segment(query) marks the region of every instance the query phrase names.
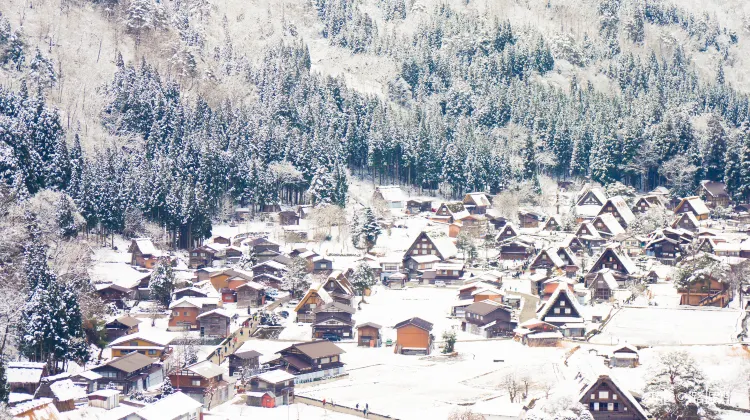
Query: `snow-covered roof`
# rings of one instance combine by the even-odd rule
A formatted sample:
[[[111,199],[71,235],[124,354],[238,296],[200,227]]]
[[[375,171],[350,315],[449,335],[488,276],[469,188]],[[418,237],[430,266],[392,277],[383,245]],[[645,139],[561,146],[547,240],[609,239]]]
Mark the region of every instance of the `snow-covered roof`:
[[[609,375],[600,375],[598,379],[609,379],[619,393],[627,399],[644,418],[649,418],[648,414],[645,411],[640,404],[635,399],[631,393],[625,388],[613,377]],[[598,380],[594,380],[586,386],[580,394],[578,400],[580,401],[585,395],[589,394],[595,385],[597,384]]]
[[[103,377],[99,374],[95,372],[90,370],[86,370],[78,373],[73,376],[79,376],[81,377],[92,381],[97,380],[102,378]]]
[[[559,299],[561,294],[564,294],[571,303],[573,307],[580,316],[584,313],[581,307],[576,298],[569,289],[567,283],[559,283],[557,287],[550,297],[545,303],[537,314],[537,318],[544,320],[550,310],[554,305],[557,300]]]
[[[50,385],[50,389],[57,400],[62,401],[76,400],[86,397],[86,390],[83,388],[75,385],[72,380],[68,379],[55,382]]]
[[[142,331],[121,337],[116,339],[109,344],[109,346],[114,346],[123,344],[135,340],[139,340],[146,341],[163,346],[168,345],[174,339],[170,336],[166,336],[162,331],[156,330],[149,330],[145,331]]]
[[[406,196],[402,189],[398,186],[380,186],[376,188],[375,193],[379,192],[385,201],[392,202],[401,202],[405,200]]]
[[[190,307],[201,308],[206,305],[218,304],[218,297],[191,297],[187,296],[173,302],[169,305],[169,309],[180,307]]]
[[[200,319],[207,316],[215,314],[218,315],[223,316],[227,318],[231,318],[231,316],[226,310],[219,308],[213,310],[205,312],[197,316],[196,319]]]
[[[603,203],[607,200],[606,195],[599,187],[595,187],[585,186],[581,192],[577,200],[577,205],[585,198],[588,193],[590,193],[595,196],[598,201]]]
[[[429,254],[431,255],[413,255],[409,257],[418,263],[422,264],[427,263],[440,261],[440,258],[436,255]]]
[[[227,373],[227,371],[223,368],[210,361],[206,360],[186,367],[185,369],[201,376],[208,379]]]
[[[602,223],[612,235],[617,235],[625,232],[625,230],[611,213],[605,213],[600,215],[595,219],[593,223],[595,229],[598,222]]]
[[[295,376],[283,370],[278,369],[265,372],[261,374],[257,375],[257,378],[265,382],[275,384],[286,381],[293,380]]]
[[[102,389],[93,392],[87,395],[90,395],[106,397],[108,397],[115,396],[120,394],[120,391],[116,389]]]
[[[150,275],[150,272],[143,272],[132,268],[129,264],[123,263],[99,262],[88,269],[88,273],[93,283],[111,283],[127,289],[132,289],[138,286],[141,280]]]
[[[467,198],[470,198],[476,205],[481,206],[490,206],[490,202],[485,193],[475,192],[466,194],[464,199],[464,203],[468,202],[467,201]]]
[[[607,285],[610,290],[615,290],[619,288],[619,286],[611,270],[609,269],[604,269],[599,271],[597,278],[601,278]],[[596,281],[591,283],[591,288],[596,288]]]
[[[136,238],[132,240],[138,248],[142,254],[156,256],[156,257],[161,256],[161,252],[158,251],[150,238]]]
[[[201,403],[181,392],[176,392],[147,406],[137,412],[136,415],[146,420],[158,420],[179,418],[195,411],[202,407]]]
[[[19,404],[8,410],[11,415],[14,416],[34,411],[34,417],[27,417],[30,418],[36,418],[40,419],[49,418],[59,418],[59,412],[53,404],[53,398],[40,398]]]
[[[602,206],[596,205],[578,205],[575,209],[577,215],[584,217],[595,217],[601,210]]]
[[[287,266],[277,261],[273,260],[269,260],[262,262],[252,267],[252,270],[254,270],[261,267],[266,266],[279,270],[287,270]]]
[[[676,210],[682,207],[682,205],[686,202],[691,206],[693,213],[698,215],[709,214],[709,210],[704,201],[697,196],[687,197],[683,198],[676,208]]]
[[[446,259],[451,258],[455,256],[457,252],[457,248],[450,238],[444,237],[438,238],[431,238],[434,245],[445,260]]]
[[[625,222],[626,224],[630,224],[635,218],[635,216],[628,205],[623,197],[619,196],[615,196],[608,199],[607,201],[612,204]],[[606,202],[603,207],[602,212],[607,207]]]
[[[7,383],[38,383],[41,379],[45,364],[44,363],[22,362],[9,362],[6,371]]]
[[[265,286],[257,282],[253,281],[248,281],[243,284],[238,286],[236,289],[240,289],[246,287],[248,287],[257,290],[264,290]],[[279,280],[283,280],[275,276],[269,275],[267,276],[269,276]]]

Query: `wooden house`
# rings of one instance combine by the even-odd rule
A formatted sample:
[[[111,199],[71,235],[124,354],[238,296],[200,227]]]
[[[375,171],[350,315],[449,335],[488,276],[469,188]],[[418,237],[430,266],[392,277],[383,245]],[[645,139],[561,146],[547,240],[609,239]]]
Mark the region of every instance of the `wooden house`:
[[[635,219],[635,216],[623,197],[619,196],[615,196],[608,199],[601,208],[597,216],[600,216],[608,213],[612,215],[623,228],[627,228]]]
[[[523,209],[518,211],[518,215],[519,225],[522,228],[537,228],[543,222],[545,218],[543,214],[530,210]]]
[[[18,404],[13,407],[8,409],[9,418],[21,420],[34,420],[38,419],[51,420],[61,420],[69,417],[65,417],[58,411],[51,398],[41,398],[39,399],[35,399]]]
[[[709,210],[705,203],[697,196],[692,196],[690,197],[686,197],[680,200],[680,201],[674,209],[674,213],[680,215],[678,214],[689,212],[693,214],[697,220],[704,220],[708,219],[709,215]]]
[[[272,275],[276,277],[283,278],[286,274],[288,270],[287,266],[274,260],[269,260],[257,264],[252,267],[253,279],[259,275],[264,274],[268,274]]]
[[[505,217],[501,216],[497,214],[490,209],[485,215],[488,221],[490,230],[498,231],[507,225],[510,221]]]
[[[311,323],[315,321],[314,310],[321,306],[331,303],[334,300],[322,286],[323,285],[319,283],[311,286],[304,296],[297,305],[294,310],[297,315],[296,316],[297,322],[306,323]]]
[[[394,327],[397,333],[397,337],[395,345],[395,352],[399,354],[430,354],[432,349],[433,341],[433,337],[431,333],[434,324],[417,317],[414,317],[398,323]]]
[[[678,229],[682,229],[693,232],[697,232],[700,228],[700,223],[693,213],[689,212],[685,212],[678,215],[676,219],[671,225],[672,228]]]
[[[576,202],[576,206],[602,206],[606,200],[606,194],[599,188],[585,187],[581,193],[579,193],[579,196]]]
[[[189,262],[188,264],[189,268],[196,269],[206,267],[211,267],[214,261],[218,259],[218,255],[219,251],[213,247],[206,245],[202,245],[195,248],[190,251]]]
[[[208,293],[201,289],[194,287],[188,287],[175,290],[172,295],[172,300],[174,301],[179,300],[183,298],[190,297],[195,297],[204,298],[208,297]]]
[[[100,375],[90,370],[86,370],[75,374],[70,375],[70,378],[76,385],[90,393],[96,391],[96,382],[103,377]]]
[[[215,309],[200,314],[196,318],[199,328],[201,337],[209,337],[224,338],[230,335],[231,316],[224,309]]]
[[[349,305],[334,301],[319,307],[313,311],[314,317],[314,321],[312,324],[312,335],[313,339],[321,339],[335,336],[340,339],[349,339],[354,337],[353,330],[355,323],[351,316],[355,313],[355,309]]]
[[[6,369],[6,377],[9,390],[13,393],[33,395],[41,382],[41,378],[47,376],[48,372],[46,363],[34,362],[18,362],[8,361]]]
[[[591,268],[589,273],[594,273],[604,269],[611,269],[616,276],[627,277],[634,277],[637,273],[637,267],[627,255],[623,254],[614,246],[607,246]]]
[[[562,223],[558,215],[553,215],[548,218],[545,222],[542,227],[542,230],[547,231],[561,231],[562,229]]]
[[[514,339],[529,347],[557,347],[563,336],[558,327],[534,318],[523,322],[513,331],[514,335]]]
[[[257,237],[259,238],[248,239],[242,242],[242,246],[247,248],[249,252],[251,252],[257,255],[263,252],[269,250],[279,254],[280,250],[280,245],[273,242],[264,237]]]
[[[403,289],[406,285],[407,280],[408,278],[406,274],[402,273],[394,273],[384,280],[383,281],[386,287],[390,289]]]
[[[409,199],[406,204],[406,212],[413,215],[418,214],[424,212],[431,212],[432,201],[428,199]]]
[[[597,216],[591,223],[599,234],[604,238],[608,238],[616,236],[625,233],[625,229],[612,214],[608,213],[604,213]]]
[[[128,316],[122,316],[105,324],[105,328],[107,340],[111,341],[122,336],[137,333],[138,331],[138,325],[141,321],[135,318]]]
[[[322,283],[322,288],[328,292],[334,302],[338,302],[347,305],[351,306],[354,299],[355,291],[353,286],[344,273],[339,270],[333,270]]]
[[[233,397],[234,386],[226,380],[227,370],[210,361],[206,360],[176,370],[169,375],[169,379],[174,387],[179,389],[183,393],[207,407],[213,407],[222,404]]]
[[[447,238],[434,238],[422,231],[415,239],[404,255],[404,261],[406,261],[409,256],[420,256],[433,255],[437,257],[439,261],[444,261],[456,256],[457,250],[455,246],[451,240]],[[406,268],[413,269],[406,264],[405,264]]]
[[[299,220],[300,220],[299,216],[296,212],[287,210],[288,211],[282,211],[278,213],[279,223],[283,226],[288,226],[299,225]]]
[[[474,215],[485,214],[487,210],[491,205],[490,201],[485,193],[477,192],[473,192],[465,195],[462,201],[466,209],[470,214]]]
[[[377,186],[372,196],[373,202],[380,201],[384,202],[392,209],[403,209],[406,203],[406,195],[399,186]]]
[[[567,264],[557,253],[558,247],[552,247],[540,250],[534,258],[529,266],[529,270],[533,273],[539,270],[547,270],[551,272],[559,271],[560,272],[564,270]]]
[[[370,322],[366,322],[357,326],[357,340],[358,346],[363,347],[380,347],[382,343],[381,342],[381,332],[382,326],[378,324]]]
[[[402,257],[396,254],[391,254],[379,258],[377,261],[380,267],[379,274],[381,280],[384,280],[388,278],[392,275],[397,273],[401,273],[403,266],[403,261]]]
[[[440,205],[436,211],[431,217],[433,220],[450,224],[462,219],[470,215],[462,202],[445,202]]]
[[[614,292],[620,288],[618,283],[611,271],[612,270],[606,269],[595,273],[592,279],[587,282],[589,290],[591,291],[591,299],[597,301],[609,301],[614,296]]]
[[[496,243],[500,243],[513,238],[519,236],[518,230],[511,224],[507,224],[501,228],[500,232],[495,236]]]
[[[257,370],[260,366],[259,359],[262,354],[252,348],[257,345],[257,344],[252,341],[246,341],[233,353],[229,355],[229,376],[239,376],[243,374],[243,372],[252,372]]]
[[[273,407],[291,404],[294,398],[295,375],[280,369],[268,371],[257,375],[250,379],[251,392],[256,392],[265,393],[273,396],[272,401],[267,401],[263,407]],[[248,404],[252,403],[251,395],[248,395]]]
[[[652,209],[662,207],[660,208],[665,208],[664,198],[659,195],[645,195],[637,198],[631,209],[634,214],[641,214],[646,212]]]
[[[516,323],[513,319],[513,314],[510,308],[502,304],[492,300],[484,300],[472,304],[465,308],[464,314],[465,319],[462,323],[462,330],[474,334],[489,338],[504,336],[509,336],[516,327]]]
[[[111,410],[119,407],[120,391],[113,389],[104,389],[96,391],[91,391],[88,395],[89,406],[100,408],[106,410]]]
[[[517,238],[501,243],[499,246],[499,251],[498,260],[525,260],[536,254],[536,249],[533,243],[521,238]]]
[[[87,390],[78,386],[70,379],[70,374],[65,373],[51,377],[42,378],[39,388],[36,391],[34,398],[52,398],[54,404],[60,413],[75,410],[76,408],[75,402],[85,398],[87,394]]]
[[[564,336],[568,337],[582,337],[585,333],[583,313],[582,309],[573,292],[571,292],[566,283],[559,283],[556,290],[545,303],[537,312],[537,319],[556,326],[561,329]]]
[[[432,282],[437,281],[443,281],[447,284],[454,284],[460,282],[464,274],[464,265],[461,261],[456,263],[450,262],[439,262],[434,265],[435,276]]]
[[[318,255],[312,258],[312,269],[313,273],[329,272],[333,270],[333,260],[327,257]]]
[[[250,209],[245,207],[237,207],[239,208],[235,208],[234,215],[234,219],[239,222],[243,222],[248,221],[252,218],[252,213]]]
[[[683,257],[683,250],[680,242],[665,236],[657,236],[648,243],[644,248],[646,255],[654,257],[661,262],[668,265],[674,265]]]
[[[266,294],[264,285],[255,281],[249,281],[236,287],[237,307],[240,308],[255,308],[263,306],[265,303]]]
[[[139,420],[171,419],[176,420],[190,420],[194,419],[199,420],[203,419],[203,406],[200,401],[197,401],[195,395],[189,396],[182,392],[178,391],[142,408],[135,413],[135,418]],[[216,394],[221,394],[222,389],[212,390]],[[132,420],[129,415],[126,420]]]
[[[161,251],[158,251],[150,238],[133,238],[127,252],[131,252],[131,265],[149,269],[153,269],[157,262],[162,255]]]
[[[298,384],[340,375],[345,372],[345,366],[339,356],[346,352],[330,341],[324,340],[314,341],[295,344],[278,352],[281,356],[281,364],[286,371],[295,375],[295,384]]]
[[[177,301],[173,301],[169,306],[170,312],[168,323],[168,327],[173,330],[197,330],[199,326],[198,323],[197,318],[203,311],[203,298],[183,298]]]
[[[129,305],[128,301],[131,301],[135,299],[136,293],[134,290],[112,283],[100,283],[94,285],[96,292],[104,303],[112,304],[119,309],[126,309]]]
[[[614,378],[607,375],[601,375],[594,381],[585,387],[580,394],[579,398],[579,402],[585,406],[594,418],[596,420],[646,420],[650,417],[643,408],[628,390],[621,386]]]
[[[141,332],[117,338],[106,347],[111,348],[112,357],[121,357],[133,353],[137,353],[161,360],[165,360],[171,353],[171,349],[169,345],[172,340],[171,336],[165,336],[161,334],[156,334]]]
[[[726,307],[734,296],[734,290],[726,279],[710,273],[702,273],[694,282],[686,286],[679,287],[678,292],[680,295],[680,305],[699,306]]]
[[[722,207],[727,208],[730,203],[730,197],[726,190],[726,185],[722,182],[718,182],[703,180],[705,181],[701,181],[700,195],[704,200],[707,206],[711,208]]]
[[[459,234],[464,233],[476,238],[482,237],[488,232],[488,223],[487,218],[483,215],[469,215],[462,219],[452,223],[449,226],[449,237],[453,238],[458,237]]]
[[[639,352],[636,347],[626,344],[617,347],[613,350],[609,359],[609,367],[623,367],[634,368],[639,365]]]
[[[112,387],[126,394],[133,390],[143,391],[162,382],[164,378],[161,364],[158,363],[158,359],[146,356],[138,352],[133,352],[115,358],[104,364],[90,369],[99,375],[103,378],[97,381],[97,390],[106,389]]]

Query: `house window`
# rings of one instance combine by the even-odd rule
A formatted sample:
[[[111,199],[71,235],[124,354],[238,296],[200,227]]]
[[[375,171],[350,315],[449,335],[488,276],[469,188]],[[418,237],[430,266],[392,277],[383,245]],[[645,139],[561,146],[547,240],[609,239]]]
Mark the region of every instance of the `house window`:
[[[156,355],[157,351],[156,353],[156,350],[148,350],[148,355]]]
[[[607,407],[607,411],[615,411],[614,408],[614,403],[608,403]]]
[[[595,402],[593,403],[591,403],[591,409],[594,411],[599,411],[599,403]]]
[[[335,355],[337,356],[332,356],[331,358],[331,362],[334,363],[339,361],[339,356]]]
[[[612,397],[613,400],[617,400],[618,398],[617,399],[617,394],[613,394]]]
[[[570,314],[571,312],[570,308],[565,308],[565,314]]]
[[[137,346],[139,345],[137,341],[134,341],[129,344],[132,346]]]
[[[188,312],[186,310],[184,313],[183,311],[183,316],[188,316]]]
[[[554,311],[553,309],[554,314],[559,314],[560,312],[560,308],[554,308]]]
[[[192,386],[199,386],[201,385],[201,381],[198,379],[193,379],[192,382]]]
[[[327,264],[325,263],[321,263],[320,265],[321,269],[325,269],[327,268]]]
[[[320,361],[321,364],[325,364],[330,363],[330,358],[328,357],[323,357],[325,358],[321,358]]]
[[[566,302],[563,300],[560,301],[560,306],[563,307],[564,307]]]
[[[599,399],[607,399],[609,394],[608,395],[608,391],[599,391]]]

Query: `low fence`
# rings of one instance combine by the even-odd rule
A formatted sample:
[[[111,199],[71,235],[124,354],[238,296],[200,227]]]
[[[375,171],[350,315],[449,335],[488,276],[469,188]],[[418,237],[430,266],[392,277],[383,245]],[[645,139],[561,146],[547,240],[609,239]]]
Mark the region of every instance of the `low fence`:
[[[373,412],[368,412],[366,417],[363,410],[364,409],[356,409],[352,407],[345,406],[327,401],[325,405],[323,404],[322,400],[300,395],[294,395],[294,403],[299,403],[312,406],[321,407],[327,410],[364,418],[367,418],[379,420],[399,420],[387,415],[380,414]]]
[[[317,371],[306,374],[299,375],[295,377],[295,384],[301,384],[318,381],[318,380],[331,378],[345,374],[345,367],[339,367],[337,368],[329,369],[325,370]]]

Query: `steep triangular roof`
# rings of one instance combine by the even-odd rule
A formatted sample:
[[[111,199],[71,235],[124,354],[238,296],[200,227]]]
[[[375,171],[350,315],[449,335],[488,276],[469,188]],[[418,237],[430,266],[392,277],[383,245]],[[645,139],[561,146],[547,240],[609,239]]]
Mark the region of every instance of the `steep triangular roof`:
[[[539,310],[537,314],[537,318],[544,320],[548,313],[563,296],[569,301],[576,312],[577,317],[583,318],[583,312],[581,307],[576,298],[568,287],[568,283],[561,282],[550,297]]]
[[[585,396],[589,395],[593,389],[595,389],[601,383],[605,381],[615,389],[619,394],[623,396],[644,420],[649,419],[648,415],[643,408],[637,401],[630,392],[611,376],[607,375],[600,375],[598,379],[592,382],[582,390],[582,391],[579,395],[579,401],[583,401]]]
[[[608,199],[602,207],[600,211],[599,216],[605,213],[609,213],[606,210],[609,203],[613,206],[619,214],[625,223],[626,227],[635,220],[635,216],[623,197],[619,196],[615,196]]]
[[[611,245],[606,247],[602,253],[596,261],[592,267],[597,267],[601,263],[603,263],[605,258],[613,257],[618,260],[625,270],[626,274],[632,275],[636,273],[637,269],[635,264],[626,254],[622,254],[618,252],[615,245]]]

